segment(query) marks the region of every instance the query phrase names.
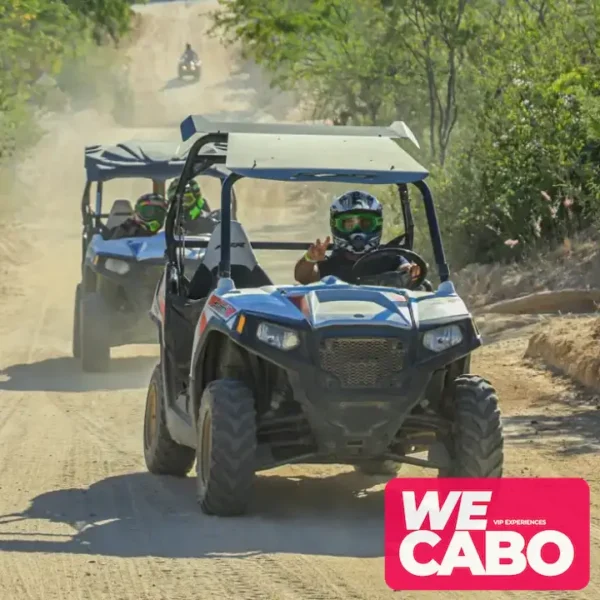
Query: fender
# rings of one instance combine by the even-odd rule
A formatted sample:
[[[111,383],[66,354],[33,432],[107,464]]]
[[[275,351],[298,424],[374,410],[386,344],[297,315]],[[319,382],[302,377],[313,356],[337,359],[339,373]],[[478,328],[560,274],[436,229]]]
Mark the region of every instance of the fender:
[[[214,290],[208,298],[199,319],[194,333],[194,337],[190,367],[189,380],[189,392],[192,400],[197,397],[196,380],[197,366],[204,357],[204,342],[208,335],[213,331],[220,331],[227,337],[236,336],[231,330],[233,325],[239,312],[235,307],[225,300]]]

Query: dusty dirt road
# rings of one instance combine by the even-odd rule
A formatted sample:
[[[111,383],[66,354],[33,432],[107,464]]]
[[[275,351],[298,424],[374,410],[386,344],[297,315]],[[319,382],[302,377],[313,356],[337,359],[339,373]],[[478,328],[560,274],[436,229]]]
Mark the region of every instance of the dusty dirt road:
[[[231,110],[230,119],[257,115],[252,94],[233,90],[245,79],[231,75],[231,55],[215,41],[202,40],[205,19],[197,15],[207,5],[171,3],[143,8],[151,20],[133,51],[140,129],[126,131],[93,112],[57,119],[54,136],[41,142],[31,164],[22,166],[29,184],[51,202],[22,213],[30,251],[22,264],[9,255],[12,266],[0,306],[0,597],[7,600],[218,600],[222,599],[259,600],[381,599],[393,597],[383,581],[383,485],[355,476],[348,467],[295,467],[277,469],[260,477],[251,516],[238,519],[214,519],[201,514],[195,503],[193,481],[154,477],[145,472],[142,451],[142,424],[146,385],[157,354],[155,347],[131,346],[116,350],[110,375],[82,375],[70,354],[74,286],[79,279],[79,199],[83,184],[82,148],[85,143],[114,141],[139,136],[177,138],[177,128],[149,131],[144,126],[165,127],[192,112]],[[523,329],[511,336],[504,332],[476,355],[475,369],[497,383],[506,419],[508,442],[506,475],[576,475],[588,478],[594,497],[593,560],[592,583],[585,591],[574,593],[445,593],[444,598],[511,598],[596,599],[600,597],[597,567],[600,560],[597,460],[599,421],[594,399],[575,391],[568,383],[520,363],[527,339]],[[264,193],[248,187],[240,217],[251,224],[257,236],[290,235],[299,240],[323,231],[310,204],[284,205],[276,187]],[[182,45],[188,40],[199,48],[207,66],[201,84],[179,88],[170,82]],[[289,279],[293,258],[264,259],[276,279]],[[440,595],[405,593],[404,599],[434,599]],[[120,196],[139,191],[115,185]],[[405,468],[404,475],[426,475],[417,469]]]

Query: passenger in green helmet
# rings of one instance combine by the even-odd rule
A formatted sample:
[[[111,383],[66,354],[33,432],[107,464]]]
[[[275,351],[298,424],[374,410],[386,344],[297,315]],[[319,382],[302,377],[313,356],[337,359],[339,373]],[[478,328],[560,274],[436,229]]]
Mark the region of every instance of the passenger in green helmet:
[[[199,184],[193,179],[186,184],[185,189],[182,206],[184,212],[183,219],[183,225],[186,232],[193,234],[203,234],[211,231],[215,224],[208,220],[211,211],[207,201],[203,196]],[[174,200],[179,179],[177,178],[171,182],[168,189],[167,196],[169,204]]]
[[[155,235],[163,226],[165,222],[167,211],[167,203],[162,195],[154,193],[148,193],[141,196],[135,203],[133,216],[122,223],[111,229],[105,237],[107,239],[119,239],[129,237],[146,237]]]

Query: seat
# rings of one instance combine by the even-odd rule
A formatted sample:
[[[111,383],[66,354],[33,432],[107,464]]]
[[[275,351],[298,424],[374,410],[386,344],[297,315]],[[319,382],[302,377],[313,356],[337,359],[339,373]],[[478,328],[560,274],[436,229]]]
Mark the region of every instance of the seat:
[[[116,199],[111,208],[106,224],[107,229],[112,229],[122,223],[133,215],[133,208],[129,200],[125,199]]]
[[[273,284],[263,269],[259,266],[248,238],[241,224],[236,221],[231,221],[231,276],[237,288],[256,288]],[[218,223],[212,234],[205,253],[190,282],[188,289],[188,298],[193,299],[205,299],[216,286],[221,243],[221,223]]]

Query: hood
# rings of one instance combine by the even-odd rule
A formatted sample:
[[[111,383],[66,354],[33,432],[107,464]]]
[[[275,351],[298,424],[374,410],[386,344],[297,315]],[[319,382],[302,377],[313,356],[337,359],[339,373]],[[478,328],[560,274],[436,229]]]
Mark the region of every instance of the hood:
[[[347,286],[331,286],[318,289],[307,293],[301,301],[301,309],[304,315],[313,327],[317,329],[331,326],[368,325],[382,325],[391,326],[403,329],[412,329],[413,321],[409,307],[408,297],[402,293],[383,288],[381,290]]]
[[[406,290],[367,286],[359,287],[347,284],[332,276],[309,286],[268,286],[258,289],[241,289],[226,293],[222,296],[238,310],[257,315],[264,315],[276,320],[285,320],[291,322],[307,322],[314,330],[335,326],[367,325],[374,326],[386,326],[405,330],[449,322],[471,316],[461,298],[455,293],[453,285],[449,282],[441,285],[436,292],[413,292]]]
[[[138,262],[147,261],[159,261],[164,259],[166,247],[165,236],[164,231],[149,237],[142,237],[124,238],[116,240],[105,240],[99,235],[94,236],[88,248],[88,254],[103,256],[119,257],[128,260],[134,260]],[[186,249],[186,259],[193,260],[201,258],[206,249]]]
[[[268,286],[258,289],[247,290],[241,289],[224,294],[223,297],[237,309],[252,314],[269,316],[273,319],[309,323],[311,327],[317,329],[332,326],[357,325],[385,325],[403,329],[412,329],[413,321],[410,313],[408,297],[401,292],[385,288],[358,287],[349,285],[335,278],[331,280],[308,286]]]

